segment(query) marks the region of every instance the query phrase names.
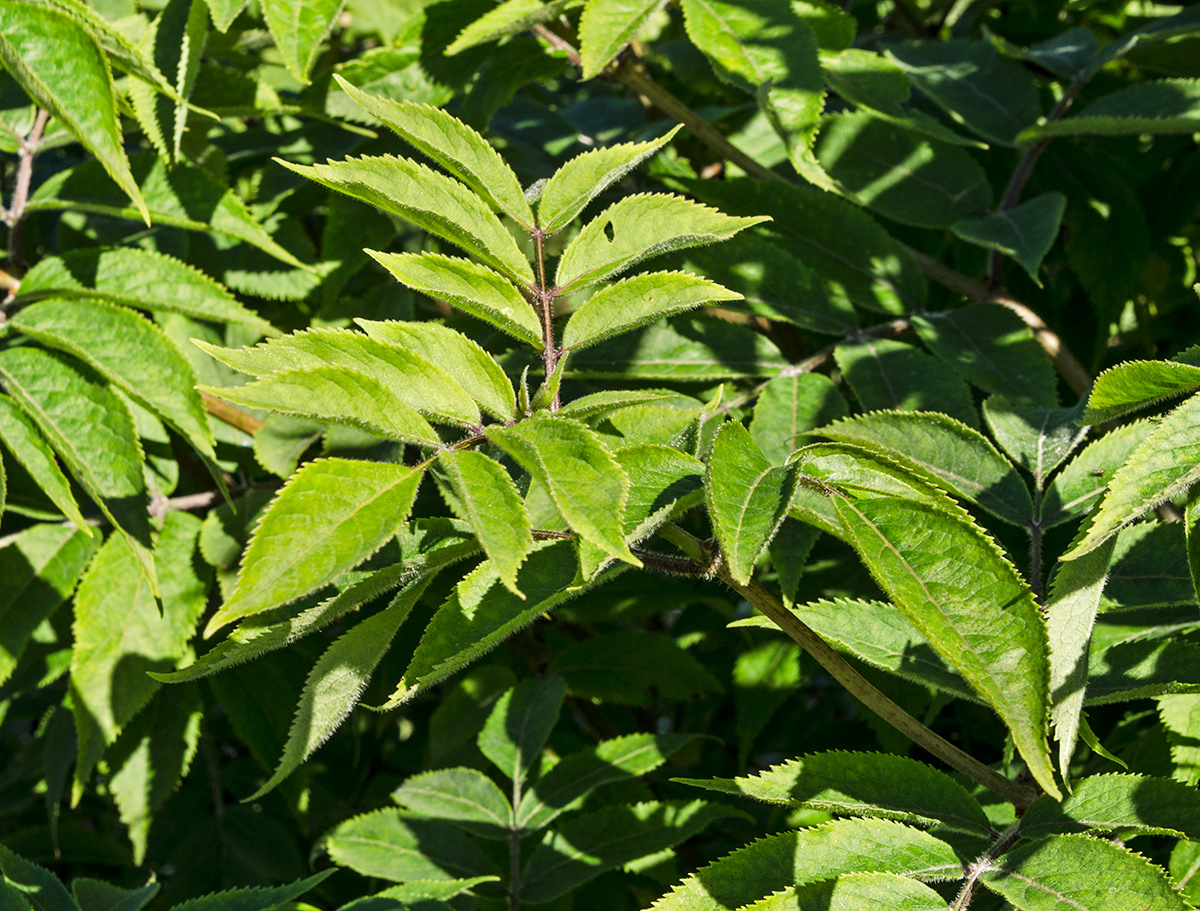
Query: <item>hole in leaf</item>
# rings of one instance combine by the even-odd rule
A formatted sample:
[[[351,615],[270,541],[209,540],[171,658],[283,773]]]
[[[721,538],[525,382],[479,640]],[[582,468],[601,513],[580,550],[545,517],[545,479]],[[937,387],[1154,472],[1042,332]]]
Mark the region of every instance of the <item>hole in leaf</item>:
[[[605,224],[603,231],[609,242],[614,241],[614,230],[612,222],[610,221]]]

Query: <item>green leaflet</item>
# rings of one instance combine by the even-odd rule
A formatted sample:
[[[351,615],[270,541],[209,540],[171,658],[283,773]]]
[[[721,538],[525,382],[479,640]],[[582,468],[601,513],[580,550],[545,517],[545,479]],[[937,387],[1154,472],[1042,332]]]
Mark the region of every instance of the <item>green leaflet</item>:
[[[403,807],[430,817],[455,823],[459,827],[480,837],[499,840],[509,838],[512,808],[508,800],[495,783],[481,772],[468,768],[452,768],[427,772],[410,777],[392,793],[393,800]]]
[[[998,860],[980,878],[984,884],[1024,911],[1051,911],[1065,906],[1086,911],[1186,911],[1189,907],[1162,869],[1131,851],[1104,840],[1083,835],[1066,835],[1032,841],[1018,846]]]
[[[510,281],[491,269],[468,260],[430,253],[412,254],[382,253],[368,249],[367,252],[405,285],[437,299],[446,299],[464,311],[541,350],[544,346],[540,322],[532,307]]]
[[[218,32],[227,32],[239,13],[244,9],[248,0],[207,0],[209,11],[212,15],[212,20]]]
[[[541,680],[528,679],[505,691],[493,706],[477,739],[480,751],[508,778],[518,782],[523,781],[530,770],[539,760],[544,746],[559,716],[566,690],[563,680],[558,677],[549,677]]]
[[[301,166],[279,160],[280,164],[325,186],[366,202],[401,217],[459,247],[518,282],[532,286],[535,281],[529,262],[520,251],[512,234],[507,231],[486,203],[464,185],[421,164],[396,156],[379,156],[347,159],[323,165]]]
[[[741,296],[715,283],[691,274],[676,272],[651,272],[631,277],[604,288],[593,295],[572,313],[563,332],[562,347],[566,349],[579,349],[657,320],[710,302],[736,300]]]
[[[1118,534],[1108,579],[1102,598],[1102,610],[1110,611],[1141,607],[1175,606],[1190,605],[1196,602],[1196,593],[1189,563],[1189,543],[1186,530],[1175,523],[1148,522],[1132,525]]]
[[[753,775],[730,779],[675,779],[681,783],[768,802],[806,807],[842,815],[890,819],[926,828],[937,826],[983,838],[992,836],[992,827],[978,802],[959,783],[942,772],[908,758],[877,753],[857,753],[836,751],[795,758]]]
[[[481,876],[462,879],[439,881],[420,881],[396,885],[373,895],[354,900],[344,906],[338,911],[379,911],[381,901],[396,901],[402,903],[396,907],[407,908],[418,902],[417,907],[431,911],[441,911],[439,904],[428,900],[445,900],[462,894],[483,883],[500,881],[498,876]]]
[[[697,738],[692,734],[633,734],[602,741],[593,747],[566,756],[548,772],[539,778],[523,796],[515,815],[516,822],[524,831],[535,831],[547,825],[561,814],[577,807],[587,795],[600,786],[629,780],[649,772],[663,764],[673,754]]]
[[[64,603],[73,591],[77,580],[99,545],[99,539],[75,528],[50,524],[38,524],[19,533],[11,543],[0,549],[0,684],[10,679],[35,629]]]
[[[833,53],[822,51],[820,61],[824,78],[829,87],[840,96],[853,104],[898,117],[904,116],[903,103],[908,100],[911,82],[901,67],[880,53],[852,47]]]
[[[188,103],[199,69],[208,28],[207,10],[201,0],[171,0],[140,37],[139,44],[160,73],[171,74],[170,93],[160,95],[157,86],[147,82],[132,83],[129,88],[130,99],[139,124],[158,152],[173,164],[179,161],[188,112]]]
[[[1097,36],[1086,27],[1071,28],[1052,38],[1023,49],[995,34],[989,34],[989,38],[1006,56],[1034,62],[1063,79],[1068,79],[1082,72],[1093,59],[1099,47]]]
[[[12,397],[34,421],[77,480],[128,541],[154,593],[158,591],[150,545],[151,534],[143,475],[143,454],[128,410],[115,392],[103,385],[91,371],[67,358],[28,346],[0,351],[0,373]]]
[[[262,13],[286,65],[294,77],[302,83],[308,83],[308,75],[321,49],[321,43],[331,30],[345,0],[262,0]]]
[[[669,636],[640,630],[622,630],[573,642],[560,649],[548,669],[548,673],[562,676],[574,696],[619,704],[648,705],[660,700],[683,702],[700,692],[720,692],[721,685],[700,662]]]
[[[1101,705],[1167,695],[1200,693],[1200,648],[1184,641],[1134,640],[1119,643],[1107,649],[1093,649],[1089,661],[1089,677],[1085,705]]]
[[[268,780],[245,801],[257,800],[277,786],[334,733],[357,704],[363,691],[399,628],[425,590],[432,576],[427,575],[410,584],[395,597],[385,609],[358,623],[328,646],[307,677],[279,764]]]
[[[646,21],[660,6],[658,0],[592,0],[586,6],[580,20],[579,28],[580,50],[582,61],[582,79],[592,79],[617,57]]]
[[[1074,793],[1060,804],[1043,797],[1033,803],[1021,820],[1022,835],[1037,837],[1053,833],[1104,833],[1120,831],[1125,838],[1138,834],[1162,834],[1195,839],[1200,835],[1200,797],[1195,788],[1178,780],[1130,774],[1093,775],[1076,783]]]
[[[439,108],[410,102],[398,102],[365,93],[335,74],[334,79],[359,107],[397,133],[414,147],[445,168],[495,209],[502,210],[529,232],[534,229],[534,216],[515,174],[494,148],[473,129]]]
[[[397,882],[420,881],[444,881],[481,876],[495,877],[500,871],[469,837],[452,824],[395,808],[388,808],[354,817],[340,824],[324,838],[323,847],[334,862],[363,874]]]
[[[1200,500],[1194,497],[1186,504],[1184,517],[1186,550],[1190,574],[1193,585],[1193,591],[1200,599]]]
[[[978,432],[945,415],[935,412],[879,412],[858,415],[816,429],[810,435],[880,449],[890,458],[914,472],[922,479],[976,504],[998,518],[1025,528],[1033,517],[1033,503],[1027,488],[1011,464]]]
[[[815,152],[822,166],[856,201],[881,215],[903,224],[936,229],[945,229],[960,219],[985,212],[992,204],[992,191],[985,172],[965,150],[935,141],[866,112],[833,115],[824,122]]]
[[[439,324],[392,321],[383,322],[356,318],[356,322],[368,336],[402,348],[417,355],[434,364],[452,365],[454,378],[488,414],[501,421],[511,420],[515,410],[515,393],[511,382],[495,359],[476,343],[459,332]]]
[[[940,411],[969,425],[978,424],[976,409],[967,386],[953,370],[911,345],[890,339],[874,339],[852,344],[840,344],[835,350],[835,359],[842,371],[844,378],[864,410],[896,409],[906,411]]]
[[[802,373],[776,377],[769,381],[757,399],[749,428],[750,434],[763,453],[773,464],[782,465],[801,444],[800,437],[807,431],[846,416],[847,408],[845,401],[828,378],[820,374]]]
[[[636,444],[616,450],[615,458],[631,479],[626,505],[625,524],[626,533],[631,540],[641,540],[669,518],[699,503],[703,499],[702,480],[704,465],[700,460],[671,447],[652,444]]]
[[[978,218],[965,218],[949,226],[956,237],[985,248],[996,251],[1015,260],[1040,288],[1038,273],[1041,263],[1057,236],[1066,204],[1066,197],[1060,192],[1047,192],[1007,210],[995,212]]]
[[[750,226],[769,220],[766,216],[740,218],[727,215],[694,201],[667,194],[637,194],[618,201],[585,225],[578,235],[568,244],[558,263],[555,284],[561,294],[580,290],[626,269],[645,258],[664,252],[723,240]]]
[[[1076,115],[1051,122],[1030,126],[1017,137],[1019,143],[1028,145],[1049,137],[1079,135],[1114,136],[1190,133],[1200,130],[1200,79],[1166,79],[1128,86],[1101,98]]]
[[[545,235],[557,233],[573,221],[590,201],[668,143],[683,126],[676,126],[661,138],[647,142],[619,144],[585,152],[566,162],[545,184],[538,202],[538,226]],[[623,15],[632,6],[645,8],[643,15],[648,14],[657,4],[656,0],[593,0],[585,11],[580,30],[586,29],[589,16],[611,16],[615,13],[597,7],[618,5],[615,15]],[[587,42],[586,31],[583,40]]]
[[[748,581],[756,563],[785,517],[796,481],[796,472],[787,467],[775,466],[762,454],[749,432],[740,424],[728,421],[718,432],[713,443],[705,479],[706,501],[719,544],[733,578],[742,585]]]
[[[88,364],[175,429],[203,456],[215,461],[214,442],[202,401],[195,389],[197,378],[191,366],[174,342],[151,322],[135,312],[100,301],[78,302],[51,299],[24,308],[9,321],[10,326],[50,347],[65,351]]]
[[[150,224],[151,216],[133,175],[123,147],[118,111],[118,102],[107,58],[89,30],[76,18],[53,10],[11,0],[0,1],[0,60],[36,104],[48,111],[95,156],[98,162],[135,205],[141,219]],[[71,67],[62,67],[61,61],[71,60]]]
[[[0,846],[0,871],[3,875],[0,886],[12,886],[0,894],[7,906],[16,911],[33,910],[40,911],[78,911],[78,907],[58,879],[47,870],[15,854],[4,846]],[[36,907],[26,896],[36,897]]]
[[[745,911],[789,911],[796,908],[819,908],[831,911],[873,911],[884,906],[893,911],[942,911],[946,906],[945,899],[929,887],[901,875],[890,873],[849,873],[827,881],[795,887],[773,895],[746,907]]]
[[[934,354],[961,373],[969,382],[987,392],[1002,394],[1015,403],[1051,408],[1057,406],[1057,378],[1049,357],[1019,316],[1008,309],[991,304],[969,304],[963,307],[914,317],[913,322],[918,334]]]
[[[1086,446],[1055,476],[1046,491],[1042,506],[1043,526],[1050,527],[1062,523],[1092,510],[1105,492],[1114,472],[1123,465],[1131,453],[1155,428],[1150,421],[1139,421],[1118,428]]]
[[[634,566],[641,566],[640,561],[629,551],[624,539],[623,521],[629,486],[628,477],[592,430],[570,418],[534,416],[509,428],[488,430],[489,440],[510,455],[534,478],[545,485],[555,505],[572,530],[607,553]]]
[[[1200,395],[1194,395],[1164,418],[1130,454],[1124,464],[1114,473],[1106,494],[1084,538],[1062,558],[1074,559],[1090,551],[1121,529],[1157,505],[1185,491],[1200,474],[1200,441],[1196,439],[1195,428],[1200,418]]]
[[[329,457],[306,464],[286,483],[261,519],[243,558],[236,590],[204,628],[206,638],[226,624],[287,603],[320,588],[376,552],[408,517],[423,471],[389,463],[369,463]]]
[[[334,870],[323,870],[289,885],[266,888],[228,889],[175,905],[170,911],[227,911],[231,908],[236,908],[240,911],[268,911],[280,905],[286,905],[309,890],[314,889],[334,874]]]
[[[463,29],[445,51],[446,55],[453,55],[480,44],[495,40],[506,35],[523,31],[537,24],[551,20],[567,10],[584,4],[585,0],[552,0],[544,3],[539,0],[506,0]]]
[[[1103,371],[1096,380],[1088,399],[1084,422],[1094,424],[1106,422],[1136,410],[1200,388],[1200,367],[1173,361],[1133,361]]]
[[[1050,794],[1059,795],[1046,745],[1045,720],[1048,707],[1047,635],[1037,605],[1024,582],[993,541],[963,513],[947,503],[944,507],[895,498],[851,500],[839,496],[834,502],[836,512],[860,557],[898,606],[927,637],[931,645],[975,687],[1006,723],[1035,780]],[[980,604],[978,592],[988,592],[988,604]]]
[[[513,480],[501,465],[483,453],[472,451],[444,451],[437,456],[439,464],[449,477],[457,502],[459,518],[468,523],[477,536],[482,547],[495,566],[501,580],[508,589],[520,597],[525,598],[516,586],[518,570],[533,546],[529,515]]]
[[[436,447],[442,444],[436,432],[416,410],[398,398],[391,386],[386,386],[367,373],[344,366],[310,366],[279,371],[249,384],[219,389],[205,386],[199,387],[205,392],[244,407],[276,412],[323,423],[347,424],[380,436],[428,447]]]
[[[854,872],[889,872],[911,877],[934,880],[961,876],[961,864],[950,846],[923,831],[894,822],[875,819],[851,819],[769,836],[754,842],[698,870],[652,904],[652,911],[734,911],[776,892]]]
[[[916,87],[942,108],[957,122],[986,139],[1005,145],[1014,144],[1020,131],[1035,122],[1041,113],[1036,87],[1030,74],[1017,63],[1007,60],[986,40],[965,41],[956,40],[892,46],[887,53],[907,72]]]
[[[661,399],[674,397],[676,393],[666,390],[605,390],[577,398],[563,405],[559,410],[559,414],[581,420],[595,419],[611,412],[631,406],[651,403]]]
[[[718,819],[744,815],[731,807],[699,801],[687,802],[648,802],[627,806],[611,806],[573,818],[548,832],[532,853],[523,874],[521,898],[531,904],[550,900],[566,893],[606,871],[670,848],[703,830]]]
[[[324,425],[284,415],[268,415],[263,425],[254,435],[252,447],[255,461],[267,471],[285,480],[294,473],[302,456],[321,439],[328,428]]]
[[[125,247],[108,249],[82,249],[65,252],[61,257],[45,257],[23,276],[17,300],[23,304],[41,297],[96,298],[137,309],[180,313],[196,319],[244,325],[266,336],[276,336],[282,334],[268,322],[243,306],[221,285],[190,265],[157,252]]]
[[[1038,408],[1015,406],[1002,396],[991,396],[983,402],[983,414],[986,424],[1002,450],[1033,476],[1035,489],[1043,490],[1047,478],[1082,441],[1086,433],[1080,422],[1080,406],[1069,408]]]
[[[166,162],[154,155],[139,154],[132,157],[130,165],[154,225],[200,232],[212,231],[235,241],[243,241],[296,268],[311,269],[277,243],[251,214],[238,196],[201,167],[182,161],[168,169]],[[103,173],[95,162],[86,162],[46,179],[32,194],[26,211],[76,210],[122,218],[138,217],[125,204],[122,194],[103,178]]]
[[[156,882],[150,882],[139,889],[127,890],[114,886],[105,881],[80,877],[72,880],[72,892],[83,911],[103,911],[114,908],[124,911],[140,911],[158,892],[161,886]]]
[[[53,503],[74,525],[88,536],[93,534],[83,518],[67,480],[58,465],[53,451],[41,432],[22,408],[9,396],[0,396],[0,440]]]
[[[70,688],[79,746],[75,775],[76,801],[105,749],[161,686],[145,672],[169,669],[184,655],[207,600],[207,582],[195,574],[192,558],[201,521],[186,513],[174,511],[167,516],[154,552],[161,588],[162,614],[145,576],[138,572],[138,560],[122,536],[110,536],[85,572],[74,601],[75,615],[73,629],[75,643],[71,659]]]

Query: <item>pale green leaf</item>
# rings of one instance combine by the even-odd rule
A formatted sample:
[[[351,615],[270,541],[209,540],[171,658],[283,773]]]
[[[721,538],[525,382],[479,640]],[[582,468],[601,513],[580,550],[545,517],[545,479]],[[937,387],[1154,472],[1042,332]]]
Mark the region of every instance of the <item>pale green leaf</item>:
[[[812,372],[776,377],[769,381],[758,397],[749,429],[751,436],[770,462],[781,466],[802,443],[801,437],[807,431],[846,416],[848,410],[845,401],[827,377]]]
[[[3,0],[0,4],[0,61],[38,106],[45,109],[94,155],[99,163],[135,205],[141,219],[150,225],[151,217],[133,174],[123,146],[117,97],[107,57],[88,28],[74,16],[12,0]]]
[[[1014,405],[1006,397],[995,395],[985,400],[982,409],[986,424],[1002,450],[1033,476],[1035,489],[1043,490],[1047,478],[1071,453],[1082,441],[1086,433],[1080,422],[1080,406],[1069,408],[1039,408]]]
[[[884,754],[835,751],[808,755],[779,764],[756,774],[732,779],[674,779],[679,782],[719,792],[779,804],[805,807],[841,815],[885,818],[928,828],[934,826],[985,838],[992,834],[992,827],[978,802],[957,781],[931,767],[905,757]]]
[[[479,451],[442,451],[437,460],[448,476],[456,497],[460,518],[468,523],[477,536],[482,547],[495,566],[501,580],[509,590],[523,598],[516,581],[519,569],[534,545],[529,517],[515,483],[499,463]]]
[[[762,216],[741,218],[727,215],[691,200],[667,194],[637,194],[623,199],[609,207],[588,223],[568,245],[558,263],[555,284],[562,293],[579,290],[620,272],[648,257],[673,250],[725,240],[744,229],[770,219]]]
[[[388,808],[354,817],[340,824],[324,838],[323,847],[334,862],[363,874],[396,882],[415,881],[443,881],[480,876],[493,876],[499,873],[498,868],[467,835],[450,823],[395,808]]]
[[[151,534],[143,472],[143,456],[129,411],[119,397],[88,369],[67,358],[27,346],[0,351],[0,374],[13,398],[35,422],[76,479],[126,538],[155,594],[158,588],[150,548]]]
[[[294,899],[317,886],[336,871],[324,870],[307,878],[282,886],[267,888],[256,887],[225,890],[186,901],[173,906],[170,911],[250,911],[270,911],[280,906],[285,906]]]
[[[1047,793],[1058,794],[1046,742],[1045,721],[1049,705],[1046,631],[1038,606],[1025,583],[994,542],[961,511],[956,511],[949,502],[942,508],[921,502],[891,498],[851,500],[839,496],[833,504],[859,555],[879,583],[938,652],[967,679],[1004,720],[1032,775]],[[982,604],[978,592],[988,593]]]
[[[903,411],[939,411],[971,426],[978,424],[977,411],[968,387],[956,372],[912,345],[891,339],[872,339],[850,344],[839,344],[833,353],[844,378],[864,410],[895,409]]]
[[[609,554],[634,566],[641,566],[640,561],[629,551],[624,539],[623,522],[629,483],[628,477],[592,430],[570,418],[536,416],[505,429],[488,429],[489,440],[510,455],[533,477],[545,485],[556,507],[574,531]]]
[[[680,272],[652,272],[633,276],[602,289],[593,295],[572,313],[563,332],[562,345],[563,349],[579,349],[657,320],[710,302],[736,300],[740,295],[706,279]]]
[[[756,563],[785,517],[795,484],[795,472],[786,467],[773,465],[761,452],[749,432],[740,423],[728,422],[720,429],[713,443],[705,479],[707,506],[722,553],[733,578],[742,585],[748,581]]]
[[[956,309],[927,313],[913,318],[914,328],[933,353],[960,373],[965,379],[986,392],[1002,394],[1015,403],[1051,408],[1057,405],[1057,379],[1051,360],[1025,323],[1013,311],[991,304],[969,304]]]
[[[303,166],[280,161],[286,167],[325,186],[369,203],[400,217],[457,246],[516,281],[532,286],[536,282],[529,262],[519,249],[514,238],[483,200],[460,182],[407,159],[395,155],[347,159],[322,165]]]
[[[604,415],[627,407],[649,403],[662,399],[674,397],[676,393],[665,390],[605,390],[589,394],[564,404],[558,411],[561,415],[583,420],[595,419]]]
[[[506,777],[515,781],[522,781],[541,756],[545,743],[559,717],[566,689],[561,677],[549,677],[542,679],[528,679],[509,689],[497,700],[477,738],[479,749]]]
[[[771,896],[746,907],[745,911],[790,911],[797,908],[819,908],[823,911],[872,911],[884,907],[892,911],[942,911],[946,906],[945,899],[929,887],[904,876],[892,873],[849,873],[827,881],[794,887]]]
[[[476,343],[459,332],[439,324],[427,322],[376,321],[356,318],[355,322],[371,337],[402,348],[432,363],[452,367],[453,377],[479,404],[481,408],[498,420],[507,422],[513,418],[515,407],[515,393],[511,382],[494,358]]]
[[[1036,840],[1020,845],[993,863],[980,877],[983,883],[1022,911],[1055,911],[1065,906],[1080,911],[1186,911],[1190,907],[1170,881],[1165,871],[1134,852],[1104,840],[1083,835],[1065,835]]]
[[[223,33],[227,32],[233,21],[247,4],[249,0],[205,0],[210,10],[213,23],[217,30]]]
[[[195,319],[244,325],[266,336],[276,336],[280,334],[271,324],[243,306],[220,284],[193,267],[163,254],[134,248],[120,247],[109,249],[78,249],[65,252],[61,257],[47,257],[38,262],[22,279],[17,301],[23,304],[42,297],[97,298],[137,309],[180,313]]]
[[[1115,471],[1123,465],[1131,453],[1155,428],[1151,421],[1139,421],[1118,428],[1086,446],[1055,476],[1046,491],[1042,506],[1042,527],[1050,527],[1075,518],[1092,510],[1103,495]]]
[[[828,0],[792,0],[792,10],[812,31],[821,49],[841,51],[850,47],[854,40],[857,29],[857,21],[852,14],[840,8]]]
[[[59,467],[54,453],[44,436],[25,411],[16,404],[10,396],[0,396],[0,440],[57,508],[78,528],[88,535],[92,534],[82,515],[66,478]]]
[[[367,558],[394,536],[410,511],[423,471],[389,463],[372,463],[329,458],[308,463],[284,486],[259,523],[243,559],[238,584],[232,596],[210,620],[204,633],[207,637],[226,624],[287,603],[320,588]]]
[[[573,890],[604,872],[670,848],[703,830],[718,819],[744,815],[731,807],[699,801],[687,802],[649,802],[626,806],[610,806],[572,819],[551,830],[533,851],[523,874],[521,898],[531,904],[550,900]]]
[[[1087,410],[1083,418],[1085,422],[1095,424],[1109,421],[1138,409],[1156,404],[1172,397],[1200,389],[1200,367],[1174,361],[1135,361],[1116,366],[1101,373],[1094,385],[1088,398]]]
[[[309,672],[295,712],[281,759],[272,776],[246,800],[257,800],[277,786],[333,734],[358,703],[362,693],[400,626],[425,590],[431,577],[427,576],[402,589],[385,609],[361,621],[331,643]]]
[[[1012,465],[978,432],[942,414],[935,412],[890,412],[878,411],[847,418],[814,430],[811,435],[880,449],[889,457],[912,471],[922,479],[976,504],[993,515],[1017,526],[1026,527],[1033,517],[1033,504],[1028,490]]]
[[[394,131],[414,147],[447,170],[496,209],[502,210],[527,230],[533,231],[534,217],[515,174],[490,144],[476,131],[440,108],[366,94],[335,74],[334,79],[359,107]]]
[[[798,645],[784,637],[749,638],[750,644],[742,648],[734,663],[732,678],[733,697],[738,745],[737,763],[739,768],[746,767],[751,749],[777,711],[790,701],[801,682],[801,655]],[[788,523],[784,524],[773,545],[772,560],[776,558],[774,548],[787,534]],[[790,526],[811,532],[813,539],[818,535],[816,531],[793,521]]]
[[[1184,492],[1200,475],[1200,443],[1194,430],[1200,418],[1200,395],[1194,395],[1164,418],[1130,454],[1125,462],[1113,475],[1105,495],[1085,536],[1062,559],[1074,559],[1092,550],[1127,525],[1159,504]]]
[[[331,30],[345,0],[261,0],[262,14],[285,64],[293,76],[302,83],[309,82],[308,75],[321,49],[322,42]]]
[[[836,114],[826,120],[816,145],[816,155],[822,166],[856,201],[877,213],[898,222],[923,228],[944,229],[963,218],[984,213],[992,204],[992,191],[984,171],[965,150],[935,141],[866,112]]]
[[[964,218],[949,227],[957,237],[987,249],[996,251],[1015,260],[1039,287],[1038,269],[1058,234],[1066,204],[1066,197],[1060,192],[1047,192],[1007,210],[999,211],[977,218]]]
[[[1029,127],[1019,135],[1018,142],[1031,144],[1046,138],[1060,136],[1135,136],[1145,134],[1189,134],[1200,131],[1200,79],[1167,79],[1130,85],[1101,98],[1075,115]]]
[[[593,747],[566,756],[546,774],[538,778],[531,789],[526,791],[516,811],[516,821],[524,831],[535,831],[547,825],[562,813],[577,807],[587,795],[600,786],[626,781],[649,772],[663,764],[673,754],[697,738],[692,734],[632,734],[605,740]]]
[[[586,6],[580,19],[579,30],[580,53],[582,60],[582,79],[591,79],[598,75],[629,43],[646,21],[661,5],[660,0],[592,0]]]
[[[961,863],[949,845],[919,829],[880,819],[852,819],[770,836],[753,842],[698,870],[652,904],[653,911],[734,911],[776,892],[854,872],[889,872],[919,879],[937,880],[962,876]]]
[[[432,771],[410,777],[399,787],[392,792],[392,799],[401,806],[430,817],[448,821],[479,837],[494,839],[508,839],[512,808],[508,800],[495,783],[482,773],[474,769],[460,767]]]
[[[369,250],[367,252],[405,285],[436,299],[444,300],[516,338],[527,342],[540,350],[545,345],[539,320],[532,307],[510,281],[491,269],[464,259],[429,253],[385,253]]]
[[[1021,819],[1021,830],[1024,835],[1035,837],[1053,833],[1121,833],[1125,839],[1137,834],[1158,834],[1195,839],[1200,838],[1200,797],[1195,788],[1177,780],[1130,774],[1107,774],[1090,776],[1076,783],[1074,792],[1060,804],[1044,797],[1034,802]]]
[[[560,649],[546,672],[563,677],[572,696],[601,702],[632,705],[649,705],[659,701],[682,702],[703,691],[716,692],[721,690],[721,685],[700,662],[668,635],[641,630],[621,630],[573,642]]]
[[[618,144],[585,152],[567,162],[547,180],[538,202],[538,227],[546,236],[560,231],[573,221],[590,201],[668,143],[682,127],[678,125],[661,138],[647,142]],[[593,0],[585,11],[581,28],[585,28],[589,17],[623,15],[632,7],[641,7],[650,12],[659,0]],[[606,5],[620,9],[597,11],[597,6]],[[586,40],[585,34],[585,78],[589,78],[586,73]]]
[[[585,0],[552,0],[545,2],[538,0],[505,0],[466,27],[445,50],[446,55],[453,55],[477,45],[492,41],[507,35],[523,31],[536,25],[553,19],[567,10],[584,4]]]

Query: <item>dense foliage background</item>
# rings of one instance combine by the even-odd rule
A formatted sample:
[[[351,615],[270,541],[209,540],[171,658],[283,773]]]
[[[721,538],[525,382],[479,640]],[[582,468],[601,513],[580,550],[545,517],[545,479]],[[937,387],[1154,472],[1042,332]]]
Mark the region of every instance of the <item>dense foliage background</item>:
[[[1200,542],[1190,498],[1200,462],[1199,389],[1200,7],[1134,2],[726,0],[0,0],[0,212],[4,225],[0,492],[0,908],[167,908],[215,891],[259,887],[188,908],[305,906],[603,909],[957,907],[1187,908],[1200,892],[1200,718]],[[456,330],[361,328],[421,353],[412,400],[347,382],[340,348],[305,349],[295,332],[354,328],[356,318]],[[903,529],[864,544],[884,498],[904,528],[944,528],[946,627],[922,626],[923,596],[885,556],[924,546]],[[438,451],[384,519],[330,526],[338,495]],[[542,258],[585,259],[579,215],[596,244],[632,236],[623,261],[553,288]],[[641,269],[688,271],[711,282],[652,277],[599,318],[589,285],[652,255]],[[559,318],[546,347],[534,309],[517,320],[479,289],[491,276]],[[464,198],[511,231],[468,244]],[[435,162],[458,180],[386,166],[351,162],[388,154]],[[590,395],[569,420],[573,462],[538,430]],[[483,135],[517,177],[513,195],[487,176],[505,173],[458,122]],[[241,561],[253,529],[274,500],[278,522]],[[244,579],[255,563],[286,580],[265,594]],[[460,381],[495,424],[450,401]],[[917,727],[975,763],[955,762]],[[315,382],[343,384],[316,403]]]

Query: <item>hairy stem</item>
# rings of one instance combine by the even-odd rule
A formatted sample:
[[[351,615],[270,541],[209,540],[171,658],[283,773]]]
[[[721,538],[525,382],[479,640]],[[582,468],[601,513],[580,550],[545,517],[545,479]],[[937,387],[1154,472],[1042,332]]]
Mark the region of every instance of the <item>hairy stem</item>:
[[[797,616],[754,580],[742,585],[734,580],[724,563],[717,563],[716,576],[765,615],[815,659],[820,666],[866,707],[928,752],[971,779],[1014,805],[1020,814],[1039,795],[1036,791],[1009,780],[935,733],[879,691]],[[659,529],[659,534],[703,565],[710,565],[710,557],[701,541],[677,526],[668,524]]]
[[[11,205],[0,214],[10,229],[9,260],[20,268],[24,266],[23,247],[23,217],[28,198],[32,177],[33,161],[39,148],[44,130],[49,118],[48,111],[39,109],[29,135],[20,141],[16,177]]]
[[[227,424],[252,436],[260,430],[264,424],[263,420],[235,406],[201,390],[200,394],[206,411],[213,416]]]

